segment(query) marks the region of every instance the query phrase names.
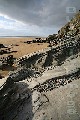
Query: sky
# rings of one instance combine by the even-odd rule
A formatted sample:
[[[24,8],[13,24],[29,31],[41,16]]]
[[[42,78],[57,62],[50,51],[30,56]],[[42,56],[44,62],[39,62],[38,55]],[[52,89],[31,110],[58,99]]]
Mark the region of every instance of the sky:
[[[67,23],[74,15],[75,14],[79,11],[80,7],[80,0],[0,0],[0,36],[46,36],[57,33],[59,29]]]

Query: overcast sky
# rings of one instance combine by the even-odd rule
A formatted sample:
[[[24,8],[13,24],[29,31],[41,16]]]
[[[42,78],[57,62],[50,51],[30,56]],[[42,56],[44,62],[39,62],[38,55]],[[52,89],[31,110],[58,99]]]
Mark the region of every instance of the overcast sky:
[[[80,0],[0,0],[0,36],[7,35],[18,35],[35,36],[48,36],[50,34],[57,33],[57,32],[63,25],[67,23],[69,19],[71,19],[74,15],[80,8]]]

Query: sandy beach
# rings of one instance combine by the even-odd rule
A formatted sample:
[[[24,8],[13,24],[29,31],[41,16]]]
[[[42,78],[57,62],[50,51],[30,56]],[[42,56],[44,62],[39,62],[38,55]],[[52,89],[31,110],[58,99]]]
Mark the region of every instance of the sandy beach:
[[[31,41],[32,40],[36,38],[30,37],[25,37],[23,38],[0,38],[0,43],[8,46],[11,47],[12,52],[13,51],[17,51],[15,54],[14,52],[10,54],[12,55],[16,58],[18,58],[22,56],[30,53],[35,52],[42,49],[46,48],[48,45],[48,43],[40,43],[42,44],[34,43],[31,44],[23,43],[29,40]],[[1,54],[0,57],[2,57]],[[17,45],[19,46],[16,46]]]
[[[4,45],[9,47],[10,49],[11,47],[11,51],[17,51],[12,53],[0,55],[0,60],[2,56],[3,57],[7,57],[9,55],[13,55],[14,58],[18,58],[24,56],[22,55],[26,55],[30,53],[35,52],[42,49],[47,48],[48,44],[49,43],[33,43],[31,44],[23,43],[29,40],[30,41],[36,39],[33,37],[22,37],[24,38],[20,37],[12,38],[14,37],[10,38],[0,38],[0,44],[4,44]],[[14,68],[6,68],[8,69],[4,68],[6,69],[2,71],[3,70],[0,70],[0,74],[3,76],[4,76],[8,75],[9,71],[13,69]]]

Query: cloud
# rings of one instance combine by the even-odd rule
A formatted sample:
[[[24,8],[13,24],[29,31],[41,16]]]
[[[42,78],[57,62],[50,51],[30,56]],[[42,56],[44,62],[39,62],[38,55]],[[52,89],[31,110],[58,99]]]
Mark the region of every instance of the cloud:
[[[52,31],[53,29],[53,33],[58,29],[64,25],[64,24],[68,22],[67,20],[68,16],[70,18],[76,13],[69,13],[65,10],[70,7],[75,7],[77,13],[78,9],[79,11],[80,0],[51,0],[0,0],[0,10],[1,14],[8,15],[6,16],[13,20],[18,21],[20,21],[25,24],[25,25],[27,29],[27,26],[33,29],[34,30],[36,30],[36,25],[38,30],[36,32],[39,30],[40,32],[43,31],[41,32],[46,32],[46,34],[52,33]],[[32,28],[35,27],[35,29]],[[24,28],[23,25],[22,27]],[[31,26],[33,27],[30,27]]]
[[[66,7],[76,7],[77,11],[79,9],[80,1],[80,0],[74,1],[76,0],[55,0],[57,1],[53,0],[0,0],[0,11],[5,14],[6,14],[11,17],[15,19],[19,20],[25,23],[27,23],[31,25],[35,25],[33,24],[40,26],[51,26],[49,25],[57,26],[55,25],[60,26],[66,22],[66,15],[67,15],[66,11]],[[74,14],[70,14],[71,17]]]
[[[52,33],[53,35],[53,31],[56,33],[58,29],[56,28],[57,29],[53,29],[51,26],[49,29],[49,26],[47,30],[46,27],[40,27],[35,25],[31,25],[31,26],[27,24],[25,24],[17,20],[14,20],[3,14],[0,14],[0,36],[5,36],[3,35],[7,36],[5,35],[9,36],[12,35],[10,36],[19,35],[23,35],[21,36],[25,35],[26,37],[26,35],[30,36],[34,35],[32,36],[46,36],[50,34],[48,33]]]

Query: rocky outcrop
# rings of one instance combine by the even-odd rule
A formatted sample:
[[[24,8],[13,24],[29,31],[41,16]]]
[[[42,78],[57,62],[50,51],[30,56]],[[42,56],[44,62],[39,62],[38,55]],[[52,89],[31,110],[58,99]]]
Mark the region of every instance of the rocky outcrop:
[[[2,44],[0,44],[0,48],[6,48],[6,46]]]
[[[79,106],[80,102],[76,99],[80,98],[79,94],[74,95],[75,107],[77,111],[76,113],[71,116],[69,114],[69,109],[67,112],[66,102],[72,98],[71,94],[69,94],[67,99],[67,93],[76,91],[73,86],[73,90],[64,87],[67,86],[69,87],[68,83],[69,84],[72,85],[73,83],[77,83],[76,87],[77,89],[77,93],[79,93],[80,87],[77,86],[80,80],[80,30],[80,13],[78,13],[75,17],[75,18],[71,20],[71,22],[66,25],[60,30],[56,36],[48,36],[51,37],[47,40],[50,40],[51,38],[51,42],[55,42],[56,41],[55,45],[52,45],[46,49],[37,52],[31,53],[33,54],[23,56],[15,61],[17,68],[18,69],[14,71],[9,73],[9,76],[0,82],[0,104],[1,102],[0,111],[0,120],[48,120],[46,119],[53,120],[59,120],[57,119],[63,120],[61,119],[69,120],[74,119],[72,120],[77,120],[80,118],[79,113],[80,115],[80,110]],[[69,106],[67,107],[70,107],[70,103]],[[60,94],[63,93],[63,95]],[[65,86],[63,87],[60,86]]]
[[[13,55],[9,55],[6,57],[1,57],[0,60],[0,69],[3,69],[8,66],[12,66],[14,63],[15,58],[13,58]]]
[[[30,41],[30,40],[23,42],[28,44],[37,43],[45,43],[49,42],[45,39],[41,38],[37,38],[35,39]]]

